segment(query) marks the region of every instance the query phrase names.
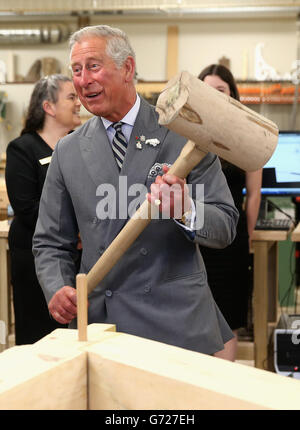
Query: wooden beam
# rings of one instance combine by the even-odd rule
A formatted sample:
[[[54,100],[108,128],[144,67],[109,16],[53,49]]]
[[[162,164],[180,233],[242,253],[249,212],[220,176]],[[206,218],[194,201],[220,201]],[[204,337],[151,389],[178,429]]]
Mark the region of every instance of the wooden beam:
[[[35,344],[11,348],[0,354],[0,409],[69,409],[146,410],[257,409],[266,409],[291,410],[300,409],[300,382],[277,374],[183,349],[169,345],[114,331],[116,327],[108,325],[94,324],[88,327],[88,342],[79,342],[77,330],[65,329],[58,329]]]
[[[254,230],[253,235],[253,239],[251,240],[260,241],[270,241],[268,242],[277,241],[283,241],[287,239],[288,237],[289,232],[288,231],[278,230]]]
[[[300,240],[300,223],[298,223],[298,224],[294,230],[293,231],[291,235],[291,240],[294,242],[299,242]]]
[[[9,305],[10,301],[9,299],[10,289],[8,283],[9,276],[7,263],[8,261],[8,237],[9,225],[7,221],[0,221],[0,352],[4,350],[8,347],[9,321]]]
[[[63,348],[45,348],[45,345],[26,345],[9,349],[0,354],[0,409],[9,410],[28,410],[87,409],[87,385],[86,381],[87,375],[87,357],[86,352],[67,347]]]
[[[171,79],[174,76],[178,73],[178,36],[179,32],[178,30],[178,26],[169,26],[167,30],[167,80]]]
[[[91,409],[114,409],[161,410],[242,409],[300,409],[300,382],[266,371],[179,348],[165,344],[121,333],[117,333],[103,342],[87,347],[89,366],[89,404]]]
[[[6,350],[0,354],[0,409],[9,410],[63,410],[88,409],[87,368],[87,354],[85,350],[86,346],[100,341],[106,329],[110,335],[114,334],[115,326],[111,325],[92,324],[88,328],[88,342],[78,342],[78,330],[66,329],[58,329],[32,345],[17,346]]]

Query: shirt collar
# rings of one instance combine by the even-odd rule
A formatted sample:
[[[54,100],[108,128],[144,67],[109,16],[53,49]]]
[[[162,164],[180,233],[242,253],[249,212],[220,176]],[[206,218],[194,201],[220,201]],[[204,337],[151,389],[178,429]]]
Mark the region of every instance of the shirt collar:
[[[133,127],[140,107],[140,98],[138,94],[137,95],[136,100],[134,105],[133,106],[129,111],[120,121],[122,121],[124,123]],[[113,122],[103,117],[101,117],[101,119],[106,130],[109,128],[109,127]]]

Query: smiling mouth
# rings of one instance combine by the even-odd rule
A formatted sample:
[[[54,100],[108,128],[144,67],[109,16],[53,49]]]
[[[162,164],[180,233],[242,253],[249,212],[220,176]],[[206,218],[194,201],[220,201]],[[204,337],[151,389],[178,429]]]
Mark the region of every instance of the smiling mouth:
[[[95,93],[87,94],[85,97],[89,99],[95,98],[96,97],[102,93],[100,92]]]

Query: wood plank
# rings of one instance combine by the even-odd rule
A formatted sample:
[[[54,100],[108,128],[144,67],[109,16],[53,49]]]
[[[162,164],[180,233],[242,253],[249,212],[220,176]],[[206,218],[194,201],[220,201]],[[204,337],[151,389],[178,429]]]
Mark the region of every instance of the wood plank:
[[[7,220],[2,220],[4,221],[0,221],[0,238],[8,238],[9,226],[9,224]]]
[[[9,307],[10,303],[9,296],[8,279],[7,256],[7,238],[0,235],[0,326],[1,331],[0,336],[0,352],[4,350],[8,345],[8,339],[9,317]]]
[[[169,26],[167,30],[167,80],[168,80],[175,76],[178,72],[178,32],[179,34],[178,26]]]
[[[9,201],[6,189],[6,187],[0,187],[0,208],[1,210],[5,210],[7,213],[7,208],[9,205],[10,204]]]
[[[300,409],[300,382],[266,371],[179,348],[161,343],[121,333],[117,333],[100,343],[87,347],[89,367],[88,373],[89,397],[89,409],[98,409],[119,410],[123,409],[152,410],[161,409],[165,410],[238,409]]]
[[[57,329],[39,341],[32,345],[17,346],[9,349],[0,354],[0,409],[37,410],[45,409],[50,410],[58,410],[88,409],[87,366],[87,355],[85,347],[101,341],[103,334],[107,333],[108,337],[115,334],[115,326],[108,324],[90,324],[88,328],[88,342],[78,342],[78,330],[72,329]]]
[[[87,341],[85,342],[78,341],[78,329],[57,329],[40,340],[34,345],[45,343],[54,345],[55,344],[63,346],[66,345],[77,346],[75,347],[81,350],[85,350],[85,346],[95,343],[99,342],[107,337],[103,338],[103,333],[105,332],[112,333],[116,332],[116,326],[113,324],[98,324],[94,323],[88,325],[87,330]]]
[[[79,351],[74,348],[67,347],[63,348],[47,348],[43,345],[27,345],[14,347],[7,350],[0,354],[0,410],[12,410],[32,410],[81,409],[86,409],[87,401],[87,386],[86,382],[87,354],[83,351]]]
[[[254,342],[246,341],[239,341],[238,344],[237,356],[237,360],[254,360]]]
[[[296,227],[293,231],[291,235],[291,240],[295,242],[299,242],[300,240],[300,223],[298,223],[298,225]]]
[[[279,256],[279,252],[278,241],[272,243],[272,246],[268,246],[268,258],[267,262],[268,268],[267,266],[268,276],[267,280],[268,296],[268,310],[267,308],[268,322],[277,323],[278,319],[278,307],[279,287],[278,289],[279,281],[278,266]]]
[[[255,241],[283,241],[287,239],[289,232],[285,231],[277,230],[254,230],[252,240]]]
[[[131,409],[170,410],[231,409],[300,409],[300,382],[295,380],[247,366],[138,337],[116,332],[114,325],[91,324],[88,328],[88,342],[79,342],[77,330],[65,329],[56,330],[35,344],[11,348],[0,355],[0,409],[106,409],[110,410]]]
[[[0,352],[4,350],[8,347],[8,338],[10,322],[10,309],[11,307],[10,292],[11,294],[9,282],[10,278],[8,261],[9,263],[8,246],[8,237],[9,225],[7,220],[3,221],[0,221],[0,331]]]
[[[253,241],[254,253],[254,279],[253,302],[253,315],[254,335],[255,347],[254,351],[255,357],[255,366],[260,369],[267,369],[267,352],[268,338],[267,333],[268,311],[268,267],[266,267],[268,260],[268,243],[263,241],[261,242]]]

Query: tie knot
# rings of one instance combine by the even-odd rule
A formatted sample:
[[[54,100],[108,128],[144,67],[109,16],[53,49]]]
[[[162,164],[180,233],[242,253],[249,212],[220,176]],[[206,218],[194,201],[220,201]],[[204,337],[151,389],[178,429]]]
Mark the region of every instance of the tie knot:
[[[115,122],[111,124],[114,129],[118,132],[119,132],[123,129],[122,128],[123,123],[119,121],[120,122]]]

